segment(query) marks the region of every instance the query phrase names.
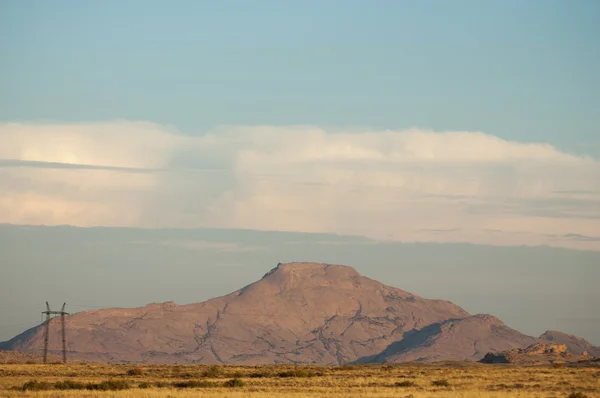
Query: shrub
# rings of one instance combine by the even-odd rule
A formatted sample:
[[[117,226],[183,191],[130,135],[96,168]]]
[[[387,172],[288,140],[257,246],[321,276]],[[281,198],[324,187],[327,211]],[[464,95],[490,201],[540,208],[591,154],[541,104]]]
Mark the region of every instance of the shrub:
[[[61,381],[54,383],[54,389],[57,390],[79,390],[86,389],[86,384],[83,383],[70,380],[64,380],[66,381]]]
[[[147,382],[143,382],[138,385],[138,388],[143,389],[147,389],[152,387],[152,384]]]
[[[488,389],[491,390],[513,389],[519,389],[526,388],[525,384],[517,383],[516,384],[510,385],[503,384],[493,385],[488,386]],[[537,384],[532,386],[532,388],[537,388],[541,387],[540,384]]]
[[[295,369],[291,371],[279,372],[278,375],[281,378],[297,377],[298,378],[305,378],[314,377],[318,375],[314,372],[308,370],[300,369]]]
[[[161,381],[159,381],[154,383],[154,386],[158,388],[165,388],[172,387],[170,386],[172,385],[167,382]]]
[[[271,372],[265,371],[263,372],[257,372],[251,373],[247,376],[250,378],[265,378],[272,377],[273,374]]]
[[[573,392],[567,397],[570,398],[588,398],[588,396],[587,395],[580,392]]]
[[[436,380],[432,382],[432,385],[440,387],[448,387],[450,385],[448,381],[446,380]]]
[[[222,372],[221,368],[217,365],[210,365],[203,373],[203,377],[210,378],[217,378],[221,376]]]
[[[128,382],[124,380],[107,380],[100,383],[90,383],[85,386],[89,390],[112,391],[129,389],[130,387]]]
[[[49,390],[53,389],[53,385],[51,383],[45,382],[39,382],[35,380],[31,380],[25,383],[24,383],[22,387],[21,388],[22,391],[38,391]]]
[[[234,378],[227,381],[224,384],[225,387],[244,387],[245,385],[244,381],[238,378]]]
[[[397,382],[396,381],[395,386],[398,387],[414,387],[415,385],[416,384],[412,381],[411,381],[405,380],[407,381]]]
[[[216,384],[213,382],[202,380],[187,380],[185,381],[178,382],[174,382],[173,381],[172,386],[176,388],[199,388],[216,387]]]
[[[140,376],[144,374],[144,373],[143,369],[139,368],[132,368],[127,371],[127,375],[130,376]]]
[[[360,365],[344,365],[340,366],[336,366],[331,368],[331,370],[336,371],[353,371],[358,369]]]

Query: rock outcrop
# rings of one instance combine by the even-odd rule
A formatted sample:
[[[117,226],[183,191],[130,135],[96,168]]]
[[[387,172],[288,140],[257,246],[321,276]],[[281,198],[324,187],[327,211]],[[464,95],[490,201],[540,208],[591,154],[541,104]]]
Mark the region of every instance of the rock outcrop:
[[[572,353],[565,344],[553,344],[535,343],[525,348],[515,349],[507,351],[486,354],[480,362],[489,364],[506,363],[524,365],[543,365],[548,364],[574,362],[582,360],[589,359],[587,352],[582,355]]]
[[[587,354],[593,357],[600,357],[600,347],[594,346],[586,340],[572,335],[557,331],[551,331],[547,331],[539,337],[541,341],[557,344],[563,344],[567,346],[569,352],[577,355],[581,355],[587,352]]]

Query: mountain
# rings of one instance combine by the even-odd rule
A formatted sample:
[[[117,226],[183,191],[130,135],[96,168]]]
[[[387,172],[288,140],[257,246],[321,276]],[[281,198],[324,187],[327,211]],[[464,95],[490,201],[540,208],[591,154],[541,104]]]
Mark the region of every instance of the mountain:
[[[569,351],[574,354],[580,355],[586,352],[591,356],[596,356],[600,357],[600,347],[594,346],[586,340],[572,335],[557,331],[551,331],[549,330],[540,336],[540,340],[557,344],[562,344],[566,345]]]
[[[107,309],[83,312],[69,316],[66,323],[69,358],[116,362],[175,363],[233,363],[237,364],[292,363],[341,364],[380,352],[391,343],[402,338],[403,333],[450,319],[461,318],[470,315],[461,308],[447,301],[425,299],[359,275],[352,267],[312,263],[291,263],[279,265],[258,281],[228,295],[197,304],[179,305],[170,302],[129,309]],[[9,349],[30,352],[40,352],[43,346],[43,329],[40,325],[1,345],[0,349]],[[51,320],[49,345],[51,352],[60,353],[60,320]]]
[[[383,362],[453,360],[479,361],[488,352],[525,347],[540,340],[511,329],[491,315],[472,315],[449,301],[426,299],[359,275],[352,267],[315,263],[279,264],[258,281],[228,295],[195,304],[177,305],[173,302],[157,303],[137,308],[114,308],[82,312],[66,317],[68,359],[113,362],[156,363],[257,364],[290,363],[317,364],[345,364],[355,362]],[[0,350],[12,350],[39,354],[43,349],[44,329],[43,323],[0,345]],[[60,354],[60,319],[52,319],[50,323],[49,349],[51,353]]]
[[[453,319],[430,325],[422,329],[407,332],[402,340],[396,341],[376,356],[359,359],[358,363],[373,362],[439,361],[448,360],[475,361],[480,359],[488,352],[502,351],[529,345],[537,341],[534,337],[527,336],[506,326],[496,317],[484,313],[459,319]]]

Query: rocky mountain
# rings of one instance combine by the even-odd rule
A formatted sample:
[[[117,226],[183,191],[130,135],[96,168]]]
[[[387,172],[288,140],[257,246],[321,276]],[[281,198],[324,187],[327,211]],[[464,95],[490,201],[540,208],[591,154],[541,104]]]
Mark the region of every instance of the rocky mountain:
[[[480,314],[459,319],[455,319],[433,324],[419,330],[415,330],[405,334],[403,339],[392,344],[376,356],[361,359],[357,362],[390,362],[455,360],[466,361],[477,361],[489,352],[508,350],[529,345],[537,341],[534,337],[527,336],[506,326],[496,317],[484,314]]]
[[[584,339],[558,331],[551,331],[549,330],[540,336],[540,340],[543,341],[556,344],[563,344],[567,346],[569,352],[580,355],[586,352],[591,356],[600,357],[600,347],[593,346],[591,343]]]
[[[117,362],[126,361],[153,363],[234,363],[238,364],[297,363],[340,364],[378,353],[391,343],[402,338],[403,333],[449,319],[460,318],[470,315],[461,308],[447,301],[425,299],[359,275],[352,267],[311,263],[292,263],[279,265],[258,281],[228,295],[196,304],[180,305],[170,302],[129,309],[108,309],[82,312],[68,317],[66,325],[69,357]],[[8,349],[39,353],[43,346],[43,328],[36,327],[2,345],[0,349]],[[52,352],[60,352],[60,323],[52,319],[49,345]]]
[[[472,315],[448,301],[426,299],[359,275],[352,267],[314,263],[280,264],[258,281],[230,294],[200,303],[181,305],[169,302],[137,308],[116,308],[82,312],[67,317],[67,343],[69,359],[114,362],[161,363],[188,363],[269,364],[276,363],[341,364],[370,361],[453,360],[480,360],[488,351],[501,351],[529,345],[538,341],[509,328],[491,315]],[[34,353],[42,352],[44,335],[41,324],[0,345],[0,349]],[[54,318],[50,323],[50,352],[60,354],[60,320]]]
[[[585,352],[583,355],[570,352],[568,348],[565,344],[552,344],[536,343],[524,348],[519,348],[505,351],[486,354],[480,362],[485,363],[507,363],[525,365],[545,365],[555,363],[563,363],[581,361],[590,359],[589,355]]]

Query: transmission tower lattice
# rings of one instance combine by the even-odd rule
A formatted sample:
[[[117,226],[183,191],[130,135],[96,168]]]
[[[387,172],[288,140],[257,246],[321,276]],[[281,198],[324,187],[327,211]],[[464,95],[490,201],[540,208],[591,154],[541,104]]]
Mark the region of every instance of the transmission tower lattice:
[[[61,311],[53,311],[51,310],[48,302],[46,302],[46,311],[42,312],[46,317],[44,339],[44,347],[43,362],[47,364],[48,347],[51,315],[61,315],[62,343],[62,351],[63,363],[67,363],[66,352],[66,333],[65,316],[70,314],[65,311],[66,303],[63,304]]]

